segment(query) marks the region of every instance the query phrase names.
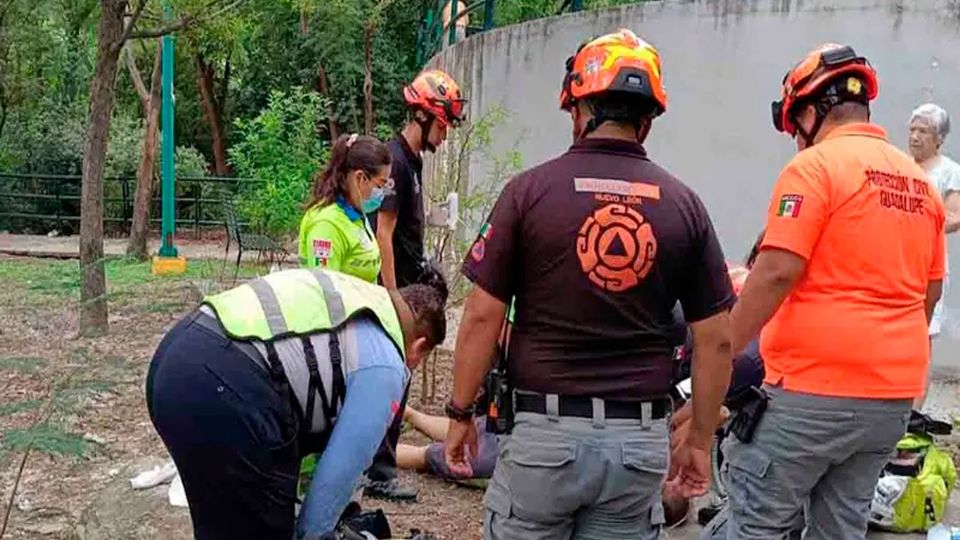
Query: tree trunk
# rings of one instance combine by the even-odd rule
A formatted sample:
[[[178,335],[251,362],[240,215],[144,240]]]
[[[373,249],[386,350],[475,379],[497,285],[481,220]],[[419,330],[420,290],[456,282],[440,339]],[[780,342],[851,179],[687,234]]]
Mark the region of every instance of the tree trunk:
[[[210,128],[215,171],[218,176],[227,176],[230,172],[227,160],[221,118],[221,108],[214,94],[215,80],[213,65],[206,62],[201,53],[197,53],[195,59],[197,71],[197,81],[204,113]]]
[[[327,120],[330,137],[331,142],[336,140],[341,134],[341,130],[334,116],[334,111],[332,97],[330,93],[329,82],[327,74],[323,66],[322,62],[318,62],[318,72],[316,88],[317,92],[323,97],[327,98],[326,109]]]
[[[368,24],[365,29],[364,42],[364,59],[365,71],[363,88],[364,94],[364,131],[366,135],[372,135],[374,122],[373,114],[372,93],[373,86],[372,75],[372,39],[375,26],[372,24]]]
[[[151,79],[149,93],[140,97],[145,121],[141,149],[141,158],[138,168],[130,235],[127,247],[127,254],[140,260],[145,260],[149,257],[148,246],[150,204],[153,192],[158,144],[161,98],[162,46],[158,43]],[[132,77],[139,80],[139,72],[135,76],[132,72]],[[131,71],[136,69],[135,65],[131,65]]]
[[[102,0],[100,20],[98,31],[95,75],[91,83],[89,112],[82,172],[80,239],[80,261],[82,277],[80,316],[80,334],[84,336],[102,335],[108,330],[108,310],[104,267],[103,234],[103,172],[108,143],[112,112],[115,102],[115,86],[120,50],[120,41],[124,31],[124,15],[128,0]]]

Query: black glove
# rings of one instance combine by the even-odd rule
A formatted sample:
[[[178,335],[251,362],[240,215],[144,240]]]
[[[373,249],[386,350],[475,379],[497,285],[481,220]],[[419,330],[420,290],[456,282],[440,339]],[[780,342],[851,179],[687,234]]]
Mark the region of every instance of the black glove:
[[[378,509],[374,511],[360,512],[343,519],[341,523],[341,527],[347,528],[352,531],[363,531],[373,535],[376,539],[389,539],[393,537],[388,520],[382,510]]]

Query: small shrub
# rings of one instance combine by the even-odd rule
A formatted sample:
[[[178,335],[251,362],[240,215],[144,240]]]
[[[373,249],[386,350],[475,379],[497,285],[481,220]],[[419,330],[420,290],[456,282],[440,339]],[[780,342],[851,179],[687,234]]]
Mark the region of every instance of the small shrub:
[[[276,91],[271,94],[267,106],[255,118],[236,121],[237,141],[230,151],[231,161],[239,177],[257,180],[240,184],[238,211],[241,218],[257,230],[275,238],[282,238],[296,232],[304,204],[308,195],[313,175],[328,158],[327,144],[320,138],[318,128],[323,122],[324,101],[317,93],[296,89],[289,93]]]

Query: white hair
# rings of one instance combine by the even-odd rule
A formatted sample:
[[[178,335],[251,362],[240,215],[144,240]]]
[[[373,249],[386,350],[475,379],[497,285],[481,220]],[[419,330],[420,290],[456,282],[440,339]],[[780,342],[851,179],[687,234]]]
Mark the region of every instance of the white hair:
[[[937,133],[943,141],[950,132],[950,118],[947,112],[943,108],[936,104],[932,103],[926,103],[916,108],[912,113],[910,119],[911,123],[917,120],[921,120],[925,123],[935,128]]]

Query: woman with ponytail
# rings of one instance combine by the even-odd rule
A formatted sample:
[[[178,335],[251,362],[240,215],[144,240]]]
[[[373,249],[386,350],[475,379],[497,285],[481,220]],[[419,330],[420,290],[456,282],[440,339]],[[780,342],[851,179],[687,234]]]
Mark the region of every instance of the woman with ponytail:
[[[369,282],[375,282],[380,271],[381,257],[376,238],[364,214],[377,211],[390,185],[391,155],[386,145],[371,136],[342,135],[334,142],[329,163],[315,178],[310,201],[300,226],[299,241],[299,254],[301,265],[307,268],[321,267],[349,274]]]

